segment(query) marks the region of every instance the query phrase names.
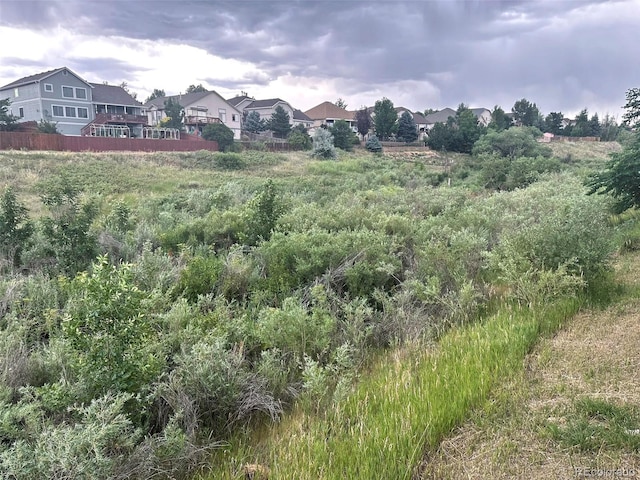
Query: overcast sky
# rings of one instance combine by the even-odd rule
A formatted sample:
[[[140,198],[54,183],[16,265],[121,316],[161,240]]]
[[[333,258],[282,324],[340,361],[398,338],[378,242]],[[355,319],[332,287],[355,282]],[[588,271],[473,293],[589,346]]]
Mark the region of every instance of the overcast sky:
[[[191,84],[202,84],[228,98],[244,92],[259,99],[279,97],[305,111],[324,101],[344,98],[350,110],[371,105],[384,96],[411,110],[454,108],[462,102],[471,107],[501,106],[507,112],[520,97],[536,103],[543,114],[558,110],[571,117],[586,106],[590,113],[613,114],[620,118],[627,89],[640,86],[640,0],[601,1],[581,0],[501,1],[496,0],[338,0],[0,0],[0,86],[29,75],[65,65],[88,81],[118,84],[125,81],[142,101],[157,87],[169,94],[182,93]]]

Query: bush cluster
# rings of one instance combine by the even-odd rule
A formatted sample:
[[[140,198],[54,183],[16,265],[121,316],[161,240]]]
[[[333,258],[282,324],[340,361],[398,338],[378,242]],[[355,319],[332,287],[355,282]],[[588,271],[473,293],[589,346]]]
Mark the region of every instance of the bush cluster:
[[[370,156],[346,156],[342,162],[311,162],[303,177],[274,179],[228,172],[217,188],[196,188],[150,195],[140,202],[88,197],[74,184],[57,181],[42,185],[43,215],[34,219],[11,189],[0,200],[0,238],[3,267],[0,283],[0,469],[12,478],[188,478],[208,456],[211,448],[245,426],[278,418],[292,402],[315,411],[346,397],[368,353],[409,339],[436,337],[451,325],[472,321],[498,290],[511,300],[541,308],[550,297],[571,293],[605,273],[611,248],[607,201],[601,196],[585,196],[581,183],[569,174],[543,174],[525,188],[499,193],[469,191],[463,188],[435,188],[421,166]],[[206,168],[212,159],[221,168],[282,163],[282,157],[261,152],[179,156],[180,168]],[[322,156],[335,151],[329,132],[319,128],[313,151]]]

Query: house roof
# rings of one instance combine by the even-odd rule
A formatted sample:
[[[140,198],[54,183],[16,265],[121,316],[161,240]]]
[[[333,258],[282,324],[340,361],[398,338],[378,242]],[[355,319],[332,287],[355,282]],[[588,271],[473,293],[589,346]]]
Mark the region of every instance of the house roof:
[[[94,103],[101,103],[115,105],[138,106],[142,106],[142,103],[133,98],[125,89],[119,86],[90,83],[93,88],[92,95]]]
[[[209,95],[212,93],[214,93],[219,96],[216,92],[210,91],[203,92],[197,92],[175,95],[170,96],[158,97],[146,103],[145,106],[149,107],[154,106],[163,110],[165,102],[170,99],[175,102],[176,100],[181,106],[186,107]]]
[[[449,117],[455,117],[456,111],[450,108],[446,108],[440,111],[427,115],[425,118],[427,124],[434,124],[439,122],[446,123]]]
[[[279,98],[272,98],[274,99],[255,100],[245,107],[246,109],[259,108],[263,108],[272,107],[279,103],[288,103],[283,100]]]
[[[85,83],[90,84],[83,79],[72,71],[66,67],[61,67],[59,68],[24,77],[8,84],[0,88],[0,90],[3,90],[29,84],[38,82],[47,78],[57,73],[65,70],[69,72]]]
[[[226,100],[230,105],[236,106],[246,99],[252,100],[256,100],[246,95],[240,95],[242,96],[237,96]]]
[[[478,116],[485,112],[489,112],[490,114],[490,110],[486,108],[472,108],[471,111],[477,116]]]
[[[328,101],[326,101],[304,112],[310,119],[315,120],[335,119],[352,120],[354,119],[354,112],[343,109]]]
[[[426,124],[427,122],[426,118],[422,113],[418,112],[413,112],[414,122],[415,120],[416,124]]]
[[[293,119],[295,120],[308,121],[312,121],[312,119],[305,114],[305,113],[298,109],[294,109],[293,112]]]

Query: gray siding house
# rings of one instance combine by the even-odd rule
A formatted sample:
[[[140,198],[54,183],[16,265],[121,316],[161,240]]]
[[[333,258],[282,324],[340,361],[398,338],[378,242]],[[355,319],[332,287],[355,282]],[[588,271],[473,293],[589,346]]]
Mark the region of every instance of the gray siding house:
[[[86,81],[66,67],[57,69],[22,78],[0,88],[0,99],[10,99],[10,113],[19,117],[19,121],[39,121],[43,120],[57,123],[58,132],[67,135],[80,135],[82,127],[94,120],[94,110],[92,102],[92,86]]]

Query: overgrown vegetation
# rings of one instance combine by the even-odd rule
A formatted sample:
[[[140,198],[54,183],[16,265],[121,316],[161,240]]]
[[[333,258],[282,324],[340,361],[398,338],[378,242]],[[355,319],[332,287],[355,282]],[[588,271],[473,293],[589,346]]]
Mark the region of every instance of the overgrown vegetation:
[[[15,478],[150,478],[189,478],[212,448],[253,426],[278,420],[293,405],[303,415],[336,415],[344,427],[324,437],[345,455],[331,461],[344,466],[355,454],[345,439],[371,419],[359,415],[366,404],[381,401],[379,433],[402,443],[402,456],[412,462],[427,438],[421,434],[422,415],[404,415],[391,396],[366,397],[393,379],[404,379],[413,399],[432,411],[440,432],[447,430],[496,379],[485,372],[504,374],[539,333],[539,316],[525,313],[522,322],[498,315],[486,332],[474,322],[503,301],[525,312],[537,312],[541,305],[570,296],[603,277],[613,248],[608,198],[586,195],[581,178],[571,172],[538,174],[516,191],[495,193],[482,188],[477,176],[457,177],[452,187],[432,187],[432,173],[422,163],[397,161],[367,152],[337,154],[329,131],[318,128],[312,154],[292,152],[288,157],[263,152],[164,154],[135,156],[2,153],[5,177],[13,182],[0,203],[0,228],[4,274],[0,282],[0,399],[4,410],[0,425],[0,469]],[[407,341],[443,341],[440,354],[427,353],[357,386],[363,365],[392,348],[405,346]],[[427,391],[437,396],[438,378],[447,378],[446,406],[422,401]],[[368,463],[359,473],[398,479],[399,470]],[[461,378],[470,382],[466,390],[454,391]],[[372,456],[373,442],[358,455]],[[446,333],[453,327],[468,325],[461,333]],[[393,458],[395,447],[379,458]]]

